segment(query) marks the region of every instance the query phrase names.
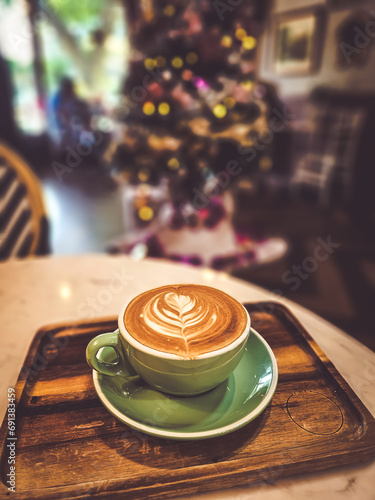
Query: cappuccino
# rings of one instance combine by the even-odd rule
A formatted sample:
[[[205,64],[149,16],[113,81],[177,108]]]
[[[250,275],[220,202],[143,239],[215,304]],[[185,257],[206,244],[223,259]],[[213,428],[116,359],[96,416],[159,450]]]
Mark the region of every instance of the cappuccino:
[[[161,352],[169,353],[191,359],[207,353],[227,347],[243,334],[248,322],[248,316],[242,305],[226,293],[208,286],[189,284],[164,286],[144,292],[132,300],[126,308],[123,319],[125,328],[131,337],[141,344]]]

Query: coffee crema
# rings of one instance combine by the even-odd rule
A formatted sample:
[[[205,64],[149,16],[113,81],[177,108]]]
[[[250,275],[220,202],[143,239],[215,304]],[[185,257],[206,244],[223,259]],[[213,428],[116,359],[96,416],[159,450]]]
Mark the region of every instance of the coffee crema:
[[[140,343],[156,350],[189,358],[194,358],[200,355],[226,347],[233,342],[244,332],[248,320],[247,315],[242,305],[226,293],[208,286],[189,284],[167,285],[143,293],[132,300],[127,307],[124,316],[124,324],[127,331],[132,337]]]

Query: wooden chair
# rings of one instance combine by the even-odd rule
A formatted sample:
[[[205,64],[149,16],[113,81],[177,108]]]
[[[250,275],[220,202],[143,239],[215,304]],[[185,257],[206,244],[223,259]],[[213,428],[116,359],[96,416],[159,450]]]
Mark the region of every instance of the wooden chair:
[[[32,255],[42,255],[49,253],[48,234],[48,223],[41,192],[41,188],[38,180],[29,167],[20,157],[20,156],[4,144],[0,142],[0,261],[16,257],[24,257]]]

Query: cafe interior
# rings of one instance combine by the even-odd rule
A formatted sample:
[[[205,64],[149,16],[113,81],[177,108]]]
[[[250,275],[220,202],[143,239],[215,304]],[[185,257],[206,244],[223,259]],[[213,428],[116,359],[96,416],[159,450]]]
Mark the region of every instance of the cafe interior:
[[[45,267],[30,274],[29,280],[50,294],[52,263],[60,262],[68,274],[73,261],[77,281],[92,261],[91,286],[105,286],[107,277],[95,258],[128,262],[128,282],[137,281],[137,271],[154,285],[152,274],[161,275],[173,283],[174,273],[186,282],[220,283],[224,291],[239,282],[288,307],[292,303],[338,330],[367,353],[366,378],[357,373],[360,389],[374,382],[375,316],[375,0],[96,0],[78,2],[71,0],[0,0],[0,270],[15,287],[21,267],[5,267],[44,262]],[[259,472],[255,479],[238,485],[251,486],[248,498],[266,498],[279,473],[264,476]],[[80,307],[77,299],[72,310],[90,311],[82,320],[114,315],[109,291],[93,306]],[[163,488],[153,490],[147,481],[122,497],[110,489],[114,498],[164,498]],[[353,481],[342,485],[343,498],[371,497],[370,489],[362,489]],[[68,278],[59,285],[59,300],[65,304],[74,300],[74,288]],[[151,447],[140,431],[130,439],[132,454]],[[186,467],[196,466],[193,444],[186,453]],[[179,449],[168,445],[167,454],[180,466]],[[189,486],[186,491],[169,489],[169,497],[200,492]],[[86,498],[78,486],[74,493],[47,498]],[[332,341],[322,326],[317,334],[323,343]],[[317,499],[319,487],[309,482],[306,490]],[[85,489],[87,495],[100,496],[93,482]],[[216,467],[230,458],[216,453]],[[238,451],[227,442],[227,454],[237,457]],[[20,472],[19,489],[29,487]],[[48,318],[37,324],[38,328],[52,322]],[[27,342],[18,356],[26,356]],[[146,466],[146,459],[139,459],[138,467]],[[279,477],[290,471],[285,465]]]

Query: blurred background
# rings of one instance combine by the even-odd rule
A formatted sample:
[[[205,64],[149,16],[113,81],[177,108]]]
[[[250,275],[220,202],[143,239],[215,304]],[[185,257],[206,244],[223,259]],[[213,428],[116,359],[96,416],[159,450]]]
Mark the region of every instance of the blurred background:
[[[153,257],[198,267],[209,276],[212,269],[255,283],[302,305],[329,320],[375,350],[375,122],[375,1],[347,0],[81,0],[0,0],[0,260],[15,256],[101,252],[131,255],[135,259]],[[32,216],[36,205],[36,223]]]

